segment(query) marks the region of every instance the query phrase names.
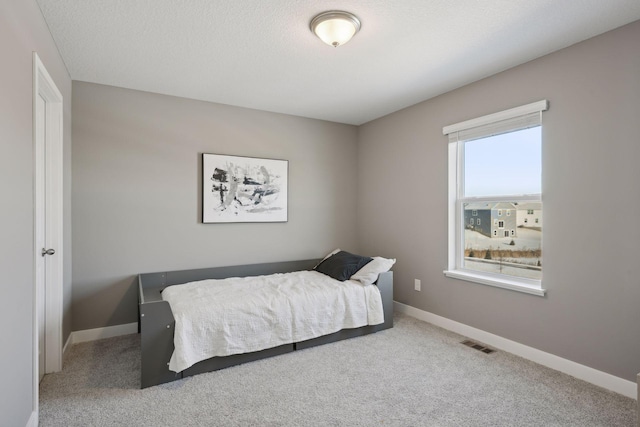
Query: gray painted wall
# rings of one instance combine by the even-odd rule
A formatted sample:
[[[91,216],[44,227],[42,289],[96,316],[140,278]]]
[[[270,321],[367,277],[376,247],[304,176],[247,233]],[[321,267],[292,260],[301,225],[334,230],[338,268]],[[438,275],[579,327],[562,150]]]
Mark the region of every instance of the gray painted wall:
[[[640,279],[637,271],[640,236],[636,213],[640,210],[640,80],[639,21],[361,126],[359,130],[358,161],[359,244],[362,251],[396,257],[395,274],[395,300],[498,335],[634,382],[640,367],[640,311]],[[443,126],[543,99],[550,100],[550,109],[543,115],[544,285],[549,294],[543,298],[444,277],[447,260],[447,138],[441,134]],[[413,278],[422,279],[422,292],[413,291]]]
[[[73,82],[73,331],[137,322],[137,293],[133,279],[137,273],[321,257],[336,247],[356,250],[356,197],[357,127],[81,82]],[[289,160],[289,222],[264,224],[200,224],[200,161],[202,152]]]
[[[34,278],[33,271],[34,244],[33,239],[33,197],[32,84],[33,74],[32,52],[36,50],[64,97],[64,250],[67,254],[64,267],[64,340],[70,334],[71,256],[70,195],[71,171],[70,167],[71,145],[71,80],[53,42],[36,2],[32,0],[11,0],[0,2],[0,53],[1,57],[0,76],[0,118],[0,192],[3,202],[0,212],[1,235],[0,256],[0,288],[3,294],[3,303],[0,315],[2,351],[0,351],[0,365],[5,367],[0,392],[0,425],[26,425],[32,410],[33,398],[33,378],[32,374]]]

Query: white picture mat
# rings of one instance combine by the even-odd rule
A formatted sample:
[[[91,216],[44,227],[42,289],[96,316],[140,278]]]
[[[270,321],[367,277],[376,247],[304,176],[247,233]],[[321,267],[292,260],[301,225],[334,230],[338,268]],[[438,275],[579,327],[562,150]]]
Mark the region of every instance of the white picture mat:
[[[202,160],[202,193],[203,223],[267,222],[286,222],[288,218],[287,206],[288,194],[288,161],[226,155],[208,154],[204,153]]]

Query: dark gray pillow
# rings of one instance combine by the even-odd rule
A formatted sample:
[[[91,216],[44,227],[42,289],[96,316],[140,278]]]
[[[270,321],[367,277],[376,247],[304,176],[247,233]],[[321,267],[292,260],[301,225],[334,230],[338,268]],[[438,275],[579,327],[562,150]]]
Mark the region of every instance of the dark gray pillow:
[[[374,259],[357,255],[344,251],[339,251],[323,261],[313,269],[340,281],[347,280],[365,265]]]

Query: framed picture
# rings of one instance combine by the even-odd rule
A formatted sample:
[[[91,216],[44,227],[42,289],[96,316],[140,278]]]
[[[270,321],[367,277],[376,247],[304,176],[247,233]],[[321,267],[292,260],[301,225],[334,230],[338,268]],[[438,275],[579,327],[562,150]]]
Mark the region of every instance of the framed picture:
[[[288,218],[287,206],[288,194],[288,161],[212,154],[204,153],[202,159],[202,192],[203,223],[271,222],[287,222]]]

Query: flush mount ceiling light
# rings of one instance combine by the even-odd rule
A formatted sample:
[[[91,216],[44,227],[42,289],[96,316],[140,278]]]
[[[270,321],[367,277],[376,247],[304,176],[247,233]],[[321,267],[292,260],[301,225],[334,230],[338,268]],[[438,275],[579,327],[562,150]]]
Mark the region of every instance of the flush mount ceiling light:
[[[310,24],[310,30],[314,33],[324,42],[329,45],[336,47],[346,43],[360,30],[361,24],[359,19],[354,15],[348,12],[340,11],[328,11],[320,14],[313,18]]]

